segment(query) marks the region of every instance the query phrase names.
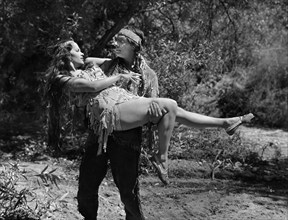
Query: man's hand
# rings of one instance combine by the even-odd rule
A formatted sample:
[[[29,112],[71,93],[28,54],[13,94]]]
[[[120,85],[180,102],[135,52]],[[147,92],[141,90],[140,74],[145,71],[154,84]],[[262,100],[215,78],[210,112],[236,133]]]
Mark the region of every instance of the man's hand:
[[[141,74],[135,73],[131,71],[128,72],[119,74],[121,78],[119,79],[128,81],[132,80],[131,81],[134,83],[138,85],[140,83],[141,77],[140,79]]]
[[[159,106],[158,103],[153,101],[150,105],[148,111],[148,116],[150,117],[150,121],[155,124],[157,124],[162,117],[163,116],[167,113],[167,111]]]

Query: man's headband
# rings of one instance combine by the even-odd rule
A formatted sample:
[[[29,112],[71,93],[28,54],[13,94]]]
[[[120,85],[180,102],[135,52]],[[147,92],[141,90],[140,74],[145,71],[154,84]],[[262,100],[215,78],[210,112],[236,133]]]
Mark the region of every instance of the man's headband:
[[[141,46],[141,41],[142,41],[140,37],[132,31],[127,29],[121,29],[119,33],[117,34],[122,35],[128,38],[136,44],[136,45]]]

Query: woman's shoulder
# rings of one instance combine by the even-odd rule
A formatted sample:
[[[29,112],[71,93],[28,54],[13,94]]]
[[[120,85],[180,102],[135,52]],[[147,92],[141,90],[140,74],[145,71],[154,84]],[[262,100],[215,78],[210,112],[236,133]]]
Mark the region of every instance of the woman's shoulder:
[[[58,80],[60,82],[67,82],[72,79],[75,78],[84,78],[83,71],[81,70],[74,70],[76,71],[71,71],[70,70],[69,75],[65,74],[61,74],[61,73],[56,76],[55,75],[55,80]]]
[[[71,79],[73,77],[63,74],[59,74],[55,76],[54,79],[61,82],[65,82]]]

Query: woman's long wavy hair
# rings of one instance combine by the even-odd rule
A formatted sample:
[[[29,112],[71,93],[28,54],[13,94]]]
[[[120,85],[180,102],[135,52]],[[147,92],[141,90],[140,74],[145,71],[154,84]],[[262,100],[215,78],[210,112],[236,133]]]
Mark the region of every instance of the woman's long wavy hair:
[[[71,56],[70,52],[72,48],[73,39],[61,41],[52,46],[48,48],[48,54],[53,57],[46,72],[45,96],[44,96],[48,103],[48,146],[52,148],[52,153],[56,153],[61,151],[61,128],[60,124],[61,120],[61,111],[67,102],[68,97],[63,91],[64,86],[65,84],[59,75],[69,76],[71,68]]]

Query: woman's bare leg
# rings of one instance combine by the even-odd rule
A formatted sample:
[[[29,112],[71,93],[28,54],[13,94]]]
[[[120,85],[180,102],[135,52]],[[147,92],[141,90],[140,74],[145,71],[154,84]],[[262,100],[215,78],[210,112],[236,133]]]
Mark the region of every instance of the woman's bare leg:
[[[225,118],[217,118],[204,115],[191,112],[185,110],[179,107],[177,109],[176,121],[180,123],[189,127],[200,128],[208,128],[217,127],[226,129],[227,128],[232,125],[238,121],[239,121],[239,117]]]
[[[159,146],[159,150],[157,155],[160,160],[163,164],[165,169],[168,168],[167,162],[168,160],[168,151],[172,134],[172,132],[174,128],[177,110],[177,104],[174,100],[168,99],[161,99],[159,103],[160,107],[164,107],[167,112],[168,113],[164,115],[161,120],[158,124],[158,128]]]
[[[147,113],[150,105],[153,102],[157,102],[159,106],[168,112],[163,116],[158,125],[159,146],[158,157],[162,162],[167,161],[168,149],[174,126],[175,120],[180,123],[189,127],[200,128],[220,127],[225,129],[234,123],[239,121],[239,117],[227,118],[217,118],[204,115],[187,111],[177,106],[177,104],[174,100],[163,98],[139,98],[141,99],[132,100],[118,105],[120,116],[121,130],[127,130],[144,125],[150,120]]]
[[[117,130],[127,130],[142,126],[148,122],[149,118],[147,113],[149,108],[149,106],[152,101],[152,99],[148,98],[140,98],[138,99],[132,100],[117,105],[118,110],[120,115],[119,114],[120,125],[121,123],[121,128],[117,128]]]
[[[189,127],[199,128],[218,127],[224,127],[225,122],[226,120],[225,119],[217,118],[212,117],[200,114],[187,111],[179,107],[178,106],[177,111],[176,121],[180,123]]]
[[[145,124],[149,121],[148,110],[152,102],[157,102],[161,109],[165,109],[167,113],[161,118],[158,124],[159,148],[158,152],[156,156],[157,161],[153,160],[152,162],[156,169],[159,177],[164,184],[168,184],[167,174],[168,164],[168,150],[173,129],[174,128],[175,120],[180,123],[190,127],[200,128],[217,127],[227,128],[232,125],[239,121],[239,117],[231,118],[216,118],[203,115],[187,111],[183,109],[178,107],[176,102],[171,99],[159,98],[155,99],[151,98],[139,98],[141,99],[134,100],[124,103],[118,105],[118,108],[120,116],[121,130],[126,130],[141,126]],[[160,165],[163,168],[159,168]]]

